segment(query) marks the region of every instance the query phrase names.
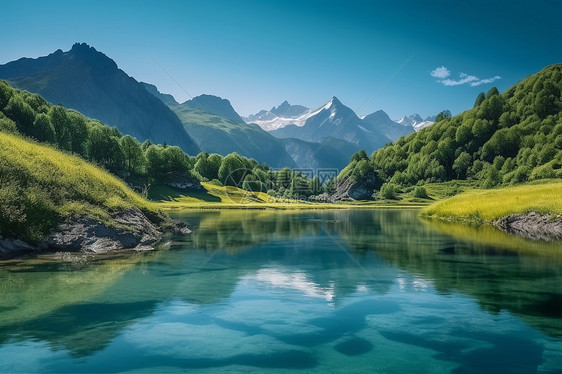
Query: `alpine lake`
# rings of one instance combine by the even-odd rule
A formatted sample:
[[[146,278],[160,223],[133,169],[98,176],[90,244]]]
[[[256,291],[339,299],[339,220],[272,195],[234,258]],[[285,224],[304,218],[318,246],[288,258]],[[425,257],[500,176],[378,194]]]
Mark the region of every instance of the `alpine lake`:
[[[150,372],[254,373],[562,373],[562,243],[529,242],[485,227],[475,228],[421,220],[416,209],[357,209],[353,210],[282,211],[262,210],[208,210],[172,212],[174,218],[187,221],[194,230],[190,235],[170,237],[158,250],[109,257],[78,254],[48,254],[0,262],[0,373]]]

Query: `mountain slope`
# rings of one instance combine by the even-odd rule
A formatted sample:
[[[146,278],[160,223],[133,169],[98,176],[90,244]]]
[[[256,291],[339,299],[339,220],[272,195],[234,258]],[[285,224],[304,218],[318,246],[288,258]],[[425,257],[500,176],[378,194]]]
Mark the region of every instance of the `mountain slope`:
[[[322,107],[310,113],[302,126],[289,125],[270,132],[273,135],[280,138],[295,138],[312,142],[318,142],[327,137],[331,137],[344,140],[357,145],[361,148],[365,149],[370,152],[383,146],[391,140],[385,134],[375,127],[365,127],[365,123],[349,108],[344,105],[335,97],[334,97]]]
[[[393,141],[397,141],[400,137],[405,136],[413,132],[414,128],[410,125],[406,125],[400,124],[391,120],[389,116],[388,116],[384,111],[380,110],[366,116],[362,119],[363,125],[366,128],[372,131],[378,131],[384,134],[388,138]]]
[[[229,100],[220,98],[216,96],[203,94],[185,102],[181,105],[195,109],[201,109],[210,113],[217,116],[223,117],[232,121],[238,123],[244,124],[244,121],[234,109],[231,104]]]
[[[60,103],[67,107],[77,110],[89,117],[97,119],[112,126],[116,126],[121,132],[134,136],[140,141],[149,139],[155,143],[165,143],[179,146],[190,155],[198,153],[199,149],[193,140],[185,131],[180,121],[168,107],[148,93],[144,86],[118,68],[114,61],[88,45],[76,43],[67,53],[59,50],[47,56],[34,59],[24,58],[0,66],[0,78],[5,79],[18,88],[39,94],[53,104]]]
[[[169,95],[160,93],[154,85],[145,84],[146,89],[157,98],[164,100],[171,110],[178,116],[186,130],[192,135],[199,146],[205,152],[226,155],[233,152],[266,163],[272,167],[293,167],[297,166],[291,157],[286,151],[284,145],[275,138],[256,125],[237,122],[219,115],[212,114],[200,107],[194,107],[194,101],[179,104],[175,100],[171,101]],[[209,100],[215,102],[226,103],[230,106],[229,101],[219,98]]]
[[[299,139],[290,138],[280,139],[284,145],[287,152],[292,155],[293,159],[298,166],[302,168],[334,168],[340,170],[344,168],[348,163],[351,155],[360,149],[357,145],[338,139],[328,137],[323,139],[320,143],[307,142]]]

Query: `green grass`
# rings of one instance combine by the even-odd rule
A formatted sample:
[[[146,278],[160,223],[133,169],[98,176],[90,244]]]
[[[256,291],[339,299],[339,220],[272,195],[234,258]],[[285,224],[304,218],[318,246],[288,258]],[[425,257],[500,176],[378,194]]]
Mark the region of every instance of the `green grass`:
[[[413,202],[406,202],[390,200],[372,201],[356,201],[329,203],[321,203],[274,197],[262,192],[251,192],[230,186],[217,186],[210,183],[202,183],[205,191],[182,191],[164,186],[152,186],[149,192],[149,198],[157,204],[159,208],[165,210],[188,209],[272,209],[293,210],[316,209],[339,209],[385,207],[421,207],[425,203]]]
[[[478,223],[489,222],[513,214],[523,214],[532,211],[544,214],[562,215],[562,179],[543,180],[516,186],[486,190],[476,190],[465,192],[445,200],[437,202],[421,211],[424,216],[444,219],[454,221],[464,221]]]
[[[90,216],[112,225],[111,214],[137,206],[150,218],[157,221],[163,217],[159,211],[157,205],[146,200],[131,190],[126,184],[116,177],[76,156],[64,153],[54,148],[31,141],[18,136],[0,132],[0,231],[5,235],[13,235],[34,241],[40,240],[48,233],[55,223],[67,216],[75,214]]]

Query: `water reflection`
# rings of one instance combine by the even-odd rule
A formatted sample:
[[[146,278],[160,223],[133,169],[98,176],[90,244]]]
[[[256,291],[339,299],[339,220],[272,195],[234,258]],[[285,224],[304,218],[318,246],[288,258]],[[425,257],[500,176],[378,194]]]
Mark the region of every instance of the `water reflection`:
[[[559,245],[532,244],[505,236],[491,241],[491,235],[419,222],[416,210],[377,210],[301,212],[239,211],[176,212],[196,229],[190,236],[174,237],[168,250],[140,254],[124,259],[58,262],[43,258],[4,263],[0,268],[0,350],[32,342],[46,342],[52,351],[67,350],[70,357],[101,357],[127,351],[120,371],[167,365],[185,368],[251,367],[268,368],[313,368],[322,371],[336,353],[340,363],[346,357],[356,365],[372,365],[381,355],[381,348],[388,354],[406,349],[445,370],[461,367],[468,372],[485,370],[478,364],[489,355],[505,357],[496,361],[504,365],[509,352],[527,352],[515,361],[524,368],[533,368],[549,353],[535,341],[542,332],[554,338],[562,336],[562,269]],[[89,369],[100,371],[107,369],[100,361]],[[72,362],[65,362],[67,371],[73,371]],[[514,341],[513,333],[527,335]],[[510,316],[515,315],[524,323],[520,325]],[[504,323],[507,330],[496,331]],[[538,331],[529,330],[525,322]]]

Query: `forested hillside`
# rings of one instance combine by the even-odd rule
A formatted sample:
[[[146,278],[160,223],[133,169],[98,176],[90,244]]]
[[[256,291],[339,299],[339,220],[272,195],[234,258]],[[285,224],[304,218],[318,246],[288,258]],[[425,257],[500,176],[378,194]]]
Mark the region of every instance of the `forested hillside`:
[[[496,88],[492,88],[485,94],[479,94],[473,108],[453,117],[442,119],[432,126],[407,136],[373,153],[370,159],[352,161],[346,171],[360,176],[370,169],[376,173],[377,178],[376,189],[385,183],[396,187],[453,180],[473,180],[482,187],[489,188],[500,185],[507,185],[544,178],[562,178],[562,102],[561,98],[562,84],[562,63],[544,68],[541,72],[528,77],[500,94]]]

